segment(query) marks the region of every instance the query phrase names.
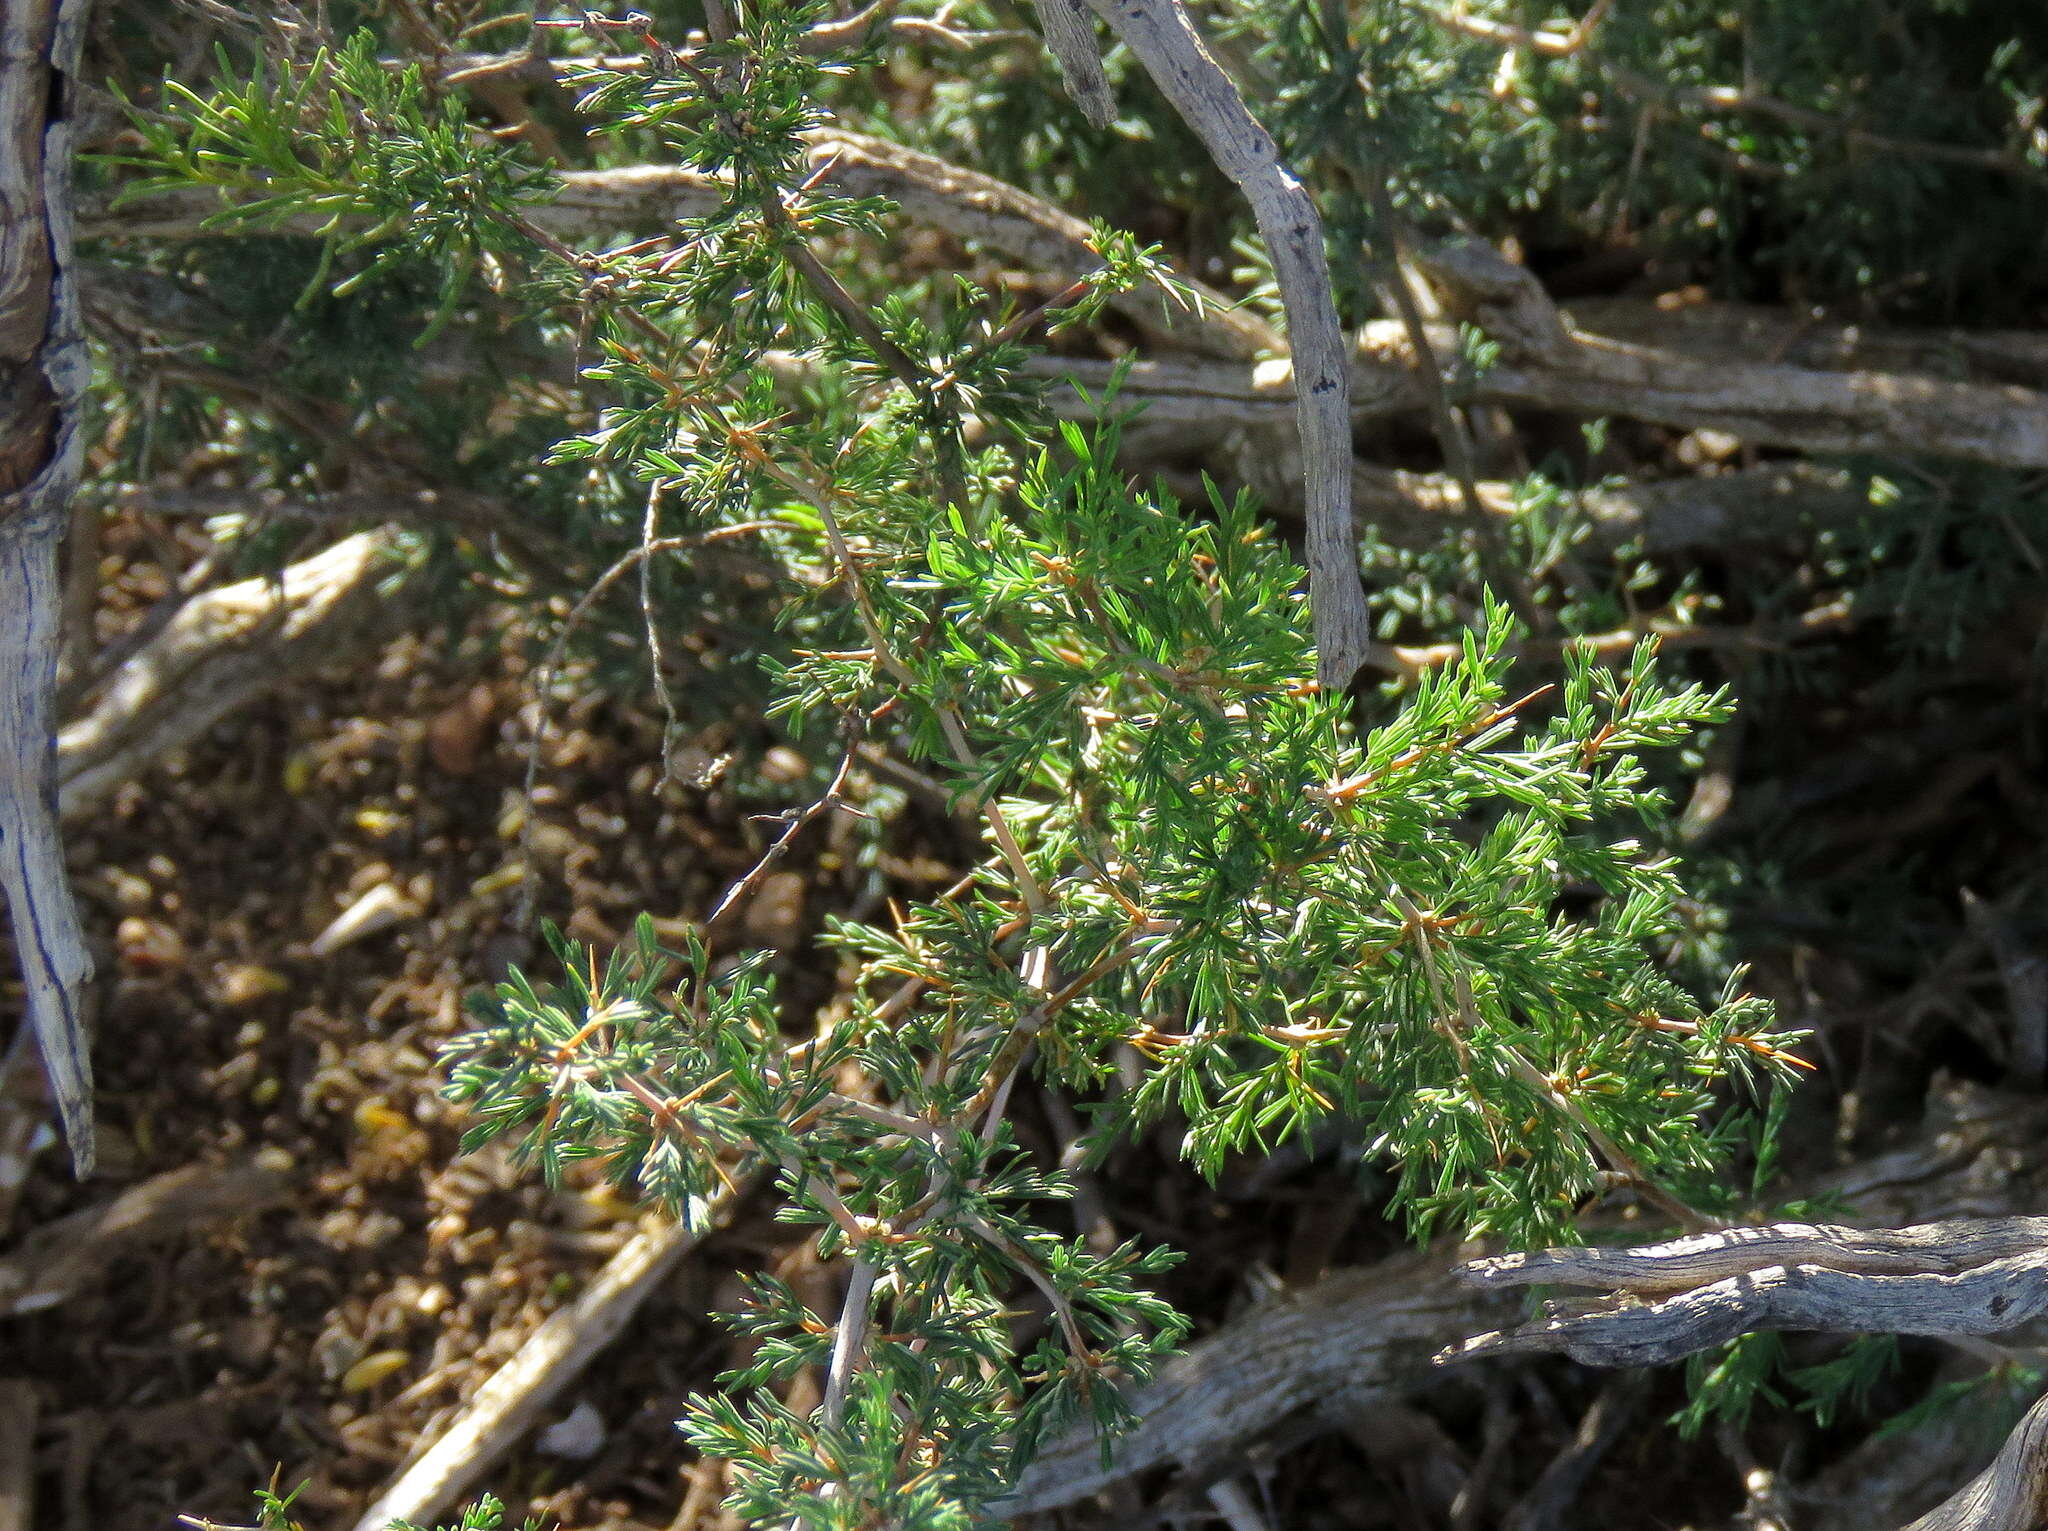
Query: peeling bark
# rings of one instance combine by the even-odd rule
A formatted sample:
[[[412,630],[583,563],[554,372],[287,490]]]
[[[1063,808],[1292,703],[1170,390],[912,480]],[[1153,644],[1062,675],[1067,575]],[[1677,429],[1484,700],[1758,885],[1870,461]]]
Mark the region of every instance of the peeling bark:
[[[1340,1417],[1345,1409],[1418,1392],[1443,1372],[1421,1354],[1438,1335],[1444,1347],[1499,1324],[1504,1294],[1457,1281],[1449,1260],[1404,1255],[1374,1267],[1340,1273],[1297,1295],[1256,1308],[1174,1361],[1132,1400],[1139,1422],[1119,1440],[1110,1468],[1102,1468],[1098,1440],[1086,1427],[1049,1445],[1023,1474],[1005,1514],[1057,1509],[1160,1465],[1177,1464],[1199,1477],[1221,1476],[1257,1439],[1313,1412]],[[1913,1142],[1801,1189],[1802,1193],[1838,1197],[1869,1221],[1907,1224],[1952,1211],[1999,1218],[2048,1201],[2048,1166],[2033,1149],[2048,1128],[2048,1103],[1964,1085],[1947,1085],[1930,1101],[1929,1122]],[[2031,1523],[1928,1519],[1908,1531],[2037,1531]],[[1864,1525],[1894,1524],[1901,1513],[1894,1505],[1865,1505]],[[2012,1460],[2048,1465],[2048,1451]]]
[[[27,1006],[78,1176],[90,1174],[95,1160],[89,1054],[79,1007],[91,969],[63,861],[54,780],[54,698],[63,599],[57,553],[82,465],[81,405],[90,374],[72,274],[71,188],[72,128],[67,117],[89,0],[11,0],[0,17],[0,866]]]

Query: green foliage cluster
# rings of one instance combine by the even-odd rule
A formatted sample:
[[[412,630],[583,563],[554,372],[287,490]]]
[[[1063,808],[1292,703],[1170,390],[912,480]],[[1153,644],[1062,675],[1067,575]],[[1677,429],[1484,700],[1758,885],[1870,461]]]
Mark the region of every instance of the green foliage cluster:
[[[1650,644],[1610,667],[1573,650],[1556,685],[1517,697],[1507,682],[1516,628],[1460,545],[1404,561],[1378,599],[1388,632],[1464,626],[1458,654],[1403,693],[1363,701],[1316,694],[1298,568],[1247,502],[1180,503],[1121,474],[1116,399],[1093,429],[1053,427],[1021,368],[1027,343],[1143,282],[1186,295],[1150,248],[1099,225],[1097,272],[1034,311],[959,276],[903,281],[881,261],[891,208],[824,192],[804,174],[800,134],[833,105],[902,136],[957,150],[1084,208],[1143,163],[1163,202],[1225,201],[1177,127],[1111,56],[1127,117],[1096,133],[1062,105],[1042,64],[929,74],[922,117],[855,92],[855,65],[808,48],[818,6],[750,7],[744,37],[687,50],[678,7],[554,32],[593,136],[723,178],[725,204],[658,239],[571,250],[535,219],[554,182],[481,133],[426,69],[388,67],[370,30],[270,77],[224,58],[216,90],[177,87],[137,120],[144,185],[219,189],[225,218],[280,232],[290,277],[248,297],[252,317],[307,333],[375,303],[389,369],[476,323],[579,355],[578,410],[532,384],[486,428],[473,401],[413,401],[451,445],[452,472],[506,493],[576,548],[637,565],[648,637],[687,618],[746,628],[720,688],[663,703],[701,718],[741,695],[798,737],[836,743],[844,773],[869,747],[895,751],[980,815],[986,853],[969,878],[885,922],[834,925],[851,997],[805,1042],[761,962],[718,968],[697,941],[663,944],[648,921],[607,961],[557,941],[558,980],[513,975],[451,1054],[451,1090],[550,1178],[581,1162],[699,1222],[754,1176],[854,1274],[842,1313],[818,1314],[766,1277],[732,1321],[758,1348],[686,1421],[693,1443],[732,1462],[732,1506],[755,1525],[957,1527],[988,1509],[1046,1434],[1089,1418],[1108,1436],[1185,1323],[1148,1288],[1170,1250],[1095,1250],[1058,1230],[1069,1181],[1020,1149],[1006,1111],[1027,1073],[1086,1105],[1093,1151],[1166,1121],[1202,1173],[1336,1118],[1363,1126],[1411,1231],[1554,1241],[1591,1200],[1627,1188],[1674,1218],[1729,1199],[1723,1179],[1752,1100],[1789,1076],[1791,1036],[1734,979],[1708,1004],[1672,974],[1687,898],[1664,844],[1668,804],[1645,759],[1729,718],[1728,696],[1664,679]],[[1677,254],[1763,241],[1785,286],[1887,299],[1888,272],[1923,266],[1950,288],[1979,272],[1937,200],[1950,192],[1901,160],[1892,215],[1864,227],[1871,203],[1835,198],[1829,223],[1794,219],[1854,139],[1783,112],[1725,111],[1686,94],[1735,77],[1799,112],[1839,111],[1859,62],[1809,46],[1790,21],[1833,6],[1757,6],[1746,23],[1682,1],[1605,21],[1587,48],[1556,58],[1530,47],[1504,85],[1502,49],[1412,5],[1315,6],[1259,0],[1213,18],[1235,64],[1273,83],[1271,121],[1293,157],[1326,173],[1348,318],[1373,312],[1396,224],[1525,219],[1534,239],[1619,220]],[[1877,65],[1911,56],[1913,108],[1886,131],[1935,137],[1985,127],[1987,99],[2010,108],[2014,162],[2039,172],[2029,54],[1959,4],[1931,19],[1834,30]],[[1515,567],[1542,574],[1571,541],[1563,474],[1526,481]],[[1603,627],[1664,576],[1634,558],[1563,608],[1567,627]],[[703,538],[745,535],[774,567],[774,580],[744,599],[694,565]],[[1888,523],[1832,550],[1843,580],[1918,567]],[[1912,26],[1980,26],[1968,79],[1936,79]],[[1779,1362],[1730,1354],[1704,1395],[1743,1408]],[[791,1412],[778,1386],[811,1366],[828,1378],[817,1410]],[[1202,233],[1218,261],[1243,237],[1242,219],[1211,212]],[[956,23],[1001,32],[1013,9],[967,3]],[[1862,1364],[1811,1381],[1824,1398],[1868,1384]],[[1479,19],[1527,26],[1522,6],[1467,9]]]
[[[392,77],[360,37],[292,83],[175,97],[148,142],[165,179],[266,191],[233,215],[268,222],[331,218],[330,239],[448,265],[441,310],[457,300],[473,254],[522,262],[538,291],[576,271],[597,383],[618,401],[554,457],[639,490],[648,535],[761,522],[810,589],[804,642],[781,661],[778,704],[795,726],[830,717],[849,741],[882,731],[985,816],[989,858],[950,895],[832,935],[859,966],[851,1010],[809,1045],[790,1046],[772,986],[753,966],[715,975],[701,946],[662,950],[650,926],[599,975],[566,947],[561,984],[506,983],[453,1054],[452,1089],[477,1109],[476,1142],[507,1134],[551,1177],[581,1159],[690,1216],[756,1169],[774,1176],[786,1216],[855,1262],[846,1311],[820,1316],[764,1278],[735,1322],[761,1340],[755,1361],[696,1404],[688,1433],[733,1464],[733,1505],[754,1524],[951,1526],[990,1503],[1040,1438],[1080,1414],[1113,1429],[1122,1391],[1173,1346],[1182,1321],[1143,1286],[1168,1251],[1092,1252],[1043,1220],[1067,1186],[1018,1150],[1004,1113],[1026,1068],[1093,1100],[1098,1140],[1168,1117],[1205,1173],[1338,1113],[1368,1124],[1418,1235],[1441,1227],[1526,1241],[1567,1235],[1575,1209],[1617,1181],[1659,1196],[1712,1194],[1717,1081],[1783,1074],[1785,1042],[1760,1004],[1731,995],[1703,1010],[1648,959],[1675,926],[1679,888],[1668,861],[1615,826],[1654,821],[1665,805],[1637,758],[1727,714],[1726,698],[1661,683],[1648,645],[1618,671],[1575,660],[1556,695],[1506,696],[1508,616],[1493,608],[1458,657],[1373,728],[1309,685],[1299,571],[1243,502],[1190,513],[1115,471],[1116,428],[1070,429],[1031,458],[965,445],[969,412],[1044,438],[1014,377],[1027,325],[964,282],[947,307],[861,306],[813,254],[813,241],[872,239],[883,207],[819,194],[796,170],[821,66],[802,51],[809,10],[769,15],[741,47],[676,54],[648,34],[640,60],[579,71],[587,111],[731,185],[728,205],[656,247],[591,255],[554,248],[525,217],[538,180],[459,158],[468,141],[411,70]],[[1104,234],[1102,268],[1069,307],[1152,275],[1149,256]],[[780,1405],[772,1385],[811,1365],[828,1370],[825,1401],[807,1418]],[[1019,1355],[1012,1304],[1020,1283],[1050,1310],[1045,1333]],[[763,365],[771,348],[802,372],[812,408]],[[359,154],[366,124],[387,147]]]

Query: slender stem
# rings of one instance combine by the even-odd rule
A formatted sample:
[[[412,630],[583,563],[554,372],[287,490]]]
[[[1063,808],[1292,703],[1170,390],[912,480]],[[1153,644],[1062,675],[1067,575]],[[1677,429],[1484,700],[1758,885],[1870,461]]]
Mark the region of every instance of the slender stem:
[[[554,639],[534,683],[535,722],[528,739],[522,789],[523,816],[520,829],[519,863],[523,873],[516,928],[529,929],[533,917],[532,826],[541,748],[547,732],[547,700],[570,637],[597,601],[625,574],[657,553],[693,547],[776,527],[782,523],[762,520],[730,525],[688,535],[646,541],[619,558],[586,591],[571,610]]]
[[[838,1428],[842,1422],[851,1379],[865,1351],[866,1336],[869,1329],[874,1288],[879,1271],[876,1262],[865,1256],[855,1257],[838,1323],[821,1408],[823,1426],[829,1430]]]
[[[846,716],[845,728],[849,741],[832,779],[825,792],[802,810],[748,872],[730,887],[704,923],[707,933],[715,929],[741,907],[783,857],[799,835],[815,820],[844,802],[845,788],[864,733],[866,720],[856,712]]]
[[[653,586],[653,558],[643,555],[639,562],[639,596],[652,683],[661,706],[664,720],[663,749],[664,771],[677,743],[681,726],[674,700],[667,681],[664,649],[655,610]],[[658,477],[649,484],[645,503],[641,548],[650,548],[658,539],[661,500],[665,484]]]

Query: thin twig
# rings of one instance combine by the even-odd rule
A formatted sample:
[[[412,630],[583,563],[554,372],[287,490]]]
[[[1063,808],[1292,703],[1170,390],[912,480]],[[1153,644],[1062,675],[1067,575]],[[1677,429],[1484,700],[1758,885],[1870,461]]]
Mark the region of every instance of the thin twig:
[[[837,1429],[843,1420],[848,1388],[864,1351],[874,1287],[880,1269],[875,1259],[862,1254],[854,1259],[838,1323],[821,1406],[822,1423],[827,1430]]]
[[[651,682],[661,705],[664,721],[662,752],[665,770],[680,733],[680,721],[667,679],[664,650],[655,609],[653,587],[653,559],[647,552],[657,540],[661,499],[667,483],[657,477],[648,484],[643,522],[638,585],[645,640],[647,644]]]
[[[557,675],[568,640],[590,610],[621,577],[656,554],[698,546],[780,526],[780,522],[763,520],[739,523],[672,538],[646,540],[619,558],[592,584],[567,615],[536,675],[534,689],[535,721],[528,740],[522,790],[523,813],[519,849],[522,891],[515,926],[525,930],[531,924],[535,894],[533,888],[532,823],[541,749],[547,733],[547,698]]]
[[[864,738],[866,721],[859,713],[848,713],[844,724],[849,741],[826,791],[791,819],[776,840],[744,876],[730,887],[704,922],[707,935],[744,905],[798,837],[814,821],[844,802],[845,787]]]

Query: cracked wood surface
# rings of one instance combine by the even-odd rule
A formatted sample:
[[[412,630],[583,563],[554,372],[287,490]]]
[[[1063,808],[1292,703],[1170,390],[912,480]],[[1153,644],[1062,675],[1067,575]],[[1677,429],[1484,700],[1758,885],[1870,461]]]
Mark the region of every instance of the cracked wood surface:
[[[1781,1263],[1743,1267],[1737,1272],[1647,1303],[1624,1296],[1586,1312],[1557,1303],[1531,1323],[1479,1334],[1448,1348],[1440,1359],[1453,1363],[1491,1355],[1558,1352],[1590,1366],[1663,1365],[1751,1332],[1790,1330],[1841,1334],[1980,1335],[2009,1331],[2048,1312],[2048,1253],[2033,1219],[2021,1219],[2030,1251],[1952,1271],[1944,1268],[1955,1256],[1951,1250],[1930,1247],[1918,1271],[1879,1274],[1813,1244],[1809,1227],[1787,1244],[1805,1247]],[[2000,1228],[1974,1236],[1986,1244],[2023,1236]],[[1935,1237],[1951,1225],[1937,1224],[1902,1232]],[[1638,1283],[1655,1282],[1655,1273],[1634,1269],[1629,1278]],[[1857,1235],[1857,1244],[1883,1244],[1880,1236]],[[1666,1289],[1638,1284],[1627,1292]],[[1775,1235],[1779,1229],[1737,1230]]]
[[[1014,1515],[1066,1506],[1152,1467],[1175,1464],[1198,1476],[1221,1475],[1250,1445],[1289,1418],[1419,1392],[1444,1373],[1423,1353],[1437,1335],[1445,1349],[1515,1312],[1505,1290],[1461,1283],[1447,1259],[1404,1255],[1374,1267],[1338,1274],[1294,1297],[1260,1306],[1194,1346],[1131,1400],[1139,1421],[1121,1441],[1113,1465],[1105,1471],[1093,1433],[1084,1429],[1051,1444],[1026,1471],[1005,1511]],[[1838,1196],[1873,1222],[1916,1224],[1955,1209],[1990,1218],[2048,1202],[2048,1167],[2034,1149],[2048,1128],[2048,1102],[1952,1083],[1938,1087],[1921,1130],[1903,1145],[1801,1188],[1803,1194]],[[2026,1523],[1923,1520],[1909,1531],[2035,1531]],[[1896,1524],[1903,1513],[1871,1503],[1861,1524]]]
[[[90,374],[71,266],[71,123],[66,119],[88,11],[87,0],[13,0],[0,14],[0,869],[32,1027],[79,1177],[90,1174],[95,1160],[90,1059],[81,1006],[92,964],[78,921],[61,846],[54,780],[54,701],[62,606],[57,555],[83,462],[82,405]]]

